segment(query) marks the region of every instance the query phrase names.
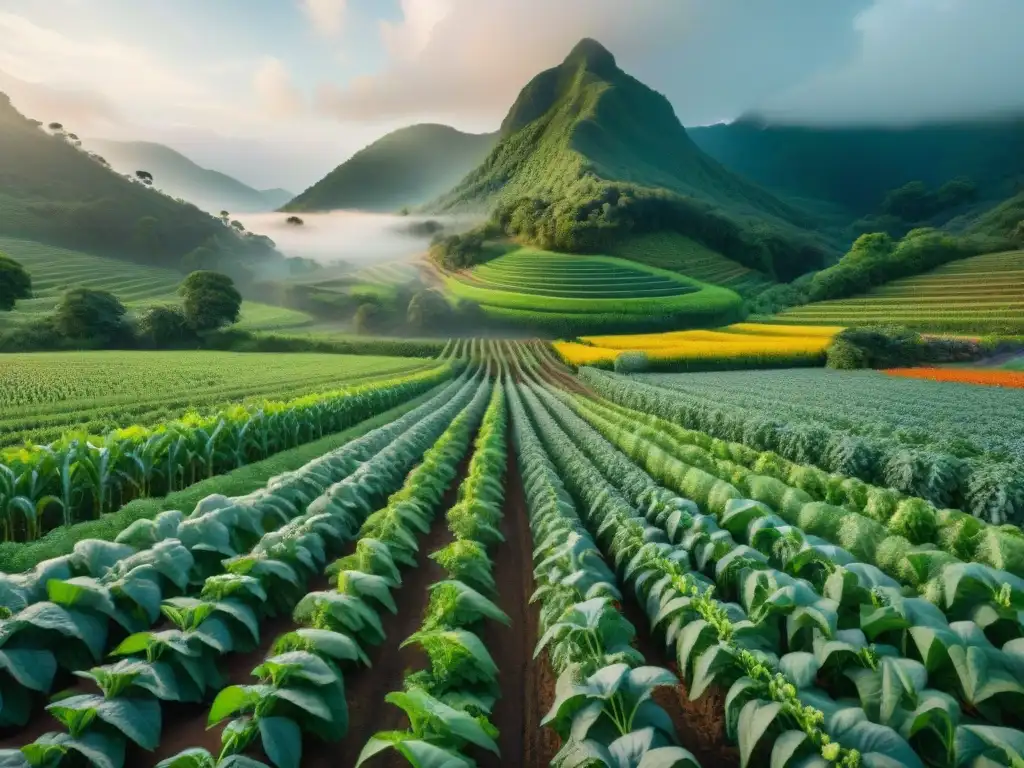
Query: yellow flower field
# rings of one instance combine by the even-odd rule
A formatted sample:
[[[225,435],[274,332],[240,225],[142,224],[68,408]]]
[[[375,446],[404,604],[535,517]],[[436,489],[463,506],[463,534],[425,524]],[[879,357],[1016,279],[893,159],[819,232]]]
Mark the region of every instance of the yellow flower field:
[[[565,362],[573,366],[594,365],[606,367],[614,365],[616,358],[623,352],[642,352],[659,368],[671,367],[676,362],[681,369],[696,367],[689,363],[707,364],[713,367],[725,367],[731,365],[805,365],[824,360],[824,354],[832,339],[843,328],[826,326],[797,327],[741,323],[718,330],[692,330],[665,333],[583,337],[580,342],[555,342],[554,347]]]

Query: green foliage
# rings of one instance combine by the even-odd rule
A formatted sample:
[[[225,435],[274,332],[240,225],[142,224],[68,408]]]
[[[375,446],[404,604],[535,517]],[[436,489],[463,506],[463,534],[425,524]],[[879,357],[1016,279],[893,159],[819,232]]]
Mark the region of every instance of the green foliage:
[[[922,222],[948,210],[974,200],[978,194],[977,185],[971,181],[963,178],[950,180],[934,191],[921,181],[912,181],[888,193],[882,203],[881,208],[883,212],[908,222]]]
[[[941,363],[958,362],[979,359],[985,355],[985,348],[977,342],[964,339],[928,339],[909,329],[897,326],[873,328],[847,328],[837,335],[827,351],[827,367],[838,369],[879,368],[877,369],[904,367],[925,363]]]
[[[624,374],[645,372],[650,369],[650,362],[645,352],[625,352],[616,357],[614,365],[614,370],[618,373],[624,373]]]
[[[434,289],[426,289],[416,293],[410,301],[407,310],[407,322],[409,326],[418,331],[436,332],[447,327],[452,315],[451,307],[440,292]]]
[[[77,339],[101,338],[112,339],[120,335],[126,329],[123,320],[126,309],[114,295],[105,291],[97,291],[85,288],[80,288],[67,291],[54,311],[53,324],[58,333],[66,337]]]
[[[139,317],[137,323],[137,331],[141,338],[153,346],[159,348],[171,347],[194,338],[194,333],[182,309],[172,306],[155,306],[147,309]]]
[[[978,251],[974,242],[929,229],[917,229],[910,232],[896,244],[886,233],[874,233],[862,235],[856,240],[848,253],[835,265],[816,273],[810,283],[808,297],[810,301],[817,301],[840,298],[864,292],[875,286],[903,277],[922,273],[946,263],[976,255]]]
[[[467,268],[482,261],[485,256],[483,231],[471,231],[466,233],[438,237],[432,242],[429,253],[432,260],[446,270],[455,271]]]
[[[210,331],[238,321],[242,298],[230,277],[220,273],[208,271],[197,271],[191,273],[181,284],[179,292],[183,298],[184,315],[191,327],[198,331]]]
[[[9,311],[13,309],[17,300],[32,297],[32,283],[30,275],[20,263],[0,252],[0,311]]]
[[[353,318],[353,327],[357,334],[368,335],[375,331],[383,313],[379,304],[366,302],[367,303],[360,304]]]

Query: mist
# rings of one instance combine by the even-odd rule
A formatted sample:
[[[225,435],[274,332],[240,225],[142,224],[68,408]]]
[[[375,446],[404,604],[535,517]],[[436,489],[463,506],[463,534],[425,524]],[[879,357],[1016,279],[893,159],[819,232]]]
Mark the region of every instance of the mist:
[[[300,213],[303,225],[299,226],[286,223],[289,213],[268,213],[241,215],[237,217],[250,231],[267,236],[274,240],[279,251],[287,256],[313,259],[325,265],[341,261],[360,266],[403,260],[411,260],[427,251],[431,239],[430,235],[414,235],[407,230],[410,225],[432,220],[441,224],[447,232],[461,231],[472,227],[477,221],[464,217],[443,217],[411,216],[353,211],[336,211],[327,213]]]

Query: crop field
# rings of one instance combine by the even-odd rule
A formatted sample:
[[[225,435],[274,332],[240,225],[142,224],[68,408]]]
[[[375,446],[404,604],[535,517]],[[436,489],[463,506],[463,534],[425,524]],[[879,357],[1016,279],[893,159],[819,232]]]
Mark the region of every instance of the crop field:
[[[610,255],[632,260],[654,267],[674,271],[699,281],[727,287],[742,294],[772,285],[772,281],[764,275],[724,256],[691,239],[679,234],[670,232],[657,232],[632,237],[610,249]]]
[[[888,375],[931,380],[936,381],[999,387],[1024,388],[1024,373],[1011,370],[964,368],[917,367],[909,368],[889,369],[885,371]]]
[[[773,319],[778,322],[853,325],[888,324],[896,323],[921,330],[995,332],[1021,333],[1024,328],[1024,251],[983,255],[956,261],[924,274],[897,280],[874,289],[866,295],[848,299],[818,302],[785,310]]]
[[[161,766],[165,768],[344,766],[533,766],[857,768],[1018,766],[1024,755],[1024,501],[1019,464],[1005,450],[1022,439],[1020,391],[978,388],[968,408],[953,384],[825,371],[761,372],[624,376],[587,367],[574,375],[542,342],[456,341],[421,368],[281,404],[247,424],[243,461],[261,461],[259,446],[293,445],[407,408],[240,497],[212,493],[191,509],[156,511],[100,538],[47,549],[26,573],[1,574],[0,765]],[[197,476],[230,478],[234,437],[191,441],[152,463],[183,485],[190,466],[213,463]],[[88,477],[74,501],[105,499],[115,473],[82,454],[76,460]],[[22,533],[37,490],[23,483],[13,498],[0,483],[9,533]],[[179,426],[209,435],[241,432],[223,416]]]
[[[840,327],[790,326],[748,323],[739,323],[716,330],[696,330],[661,333],[581,337],[580,342],[557,341],[552,345],[565,364],[576,367],[583,366],[612,367],[623,362],[637,370],[696,370],[792,366],[822,366],[825,361],[825,352],[835,334],[841,331]]]
[[[408,358],[311,354],[289,355],[203,351],[148,352],[124,351],[6,354],[0,369],[0,446],[49,442],[72,430],[97,435],[136,424],[147,426],[182,416],[187,411],[205,412],[250,401],[288,399],[367,379],[417,371],[430,366],[429,361]]]
[[[529,248],[519,248],[468,270],[446,276],[446,286],[453,297],[478,303],[485,313],[500,321],[554,331],[588,328],[630,329],[639,326],[715,324],[715,320],[730,319],[740,310],[740,298],[729,290],[699,282],[670,271],[607,256],[572,256]]]
[[[150,305],[178,303],[177,288],[183,277],[180,273],[162,268],[107,258],[39,243],[0,237],[0,251],[22,263],[30,273],[33,281],[33,298],[19,301],[14,311],[0,314],[0,328],[34,320],[52,311],[66,290],[79,287],[108,291],[117,296],[129,311],[137,312]],[[300,327],[313,322],[309,315],[294,310],[244,301],[238,327],[252,331],[269,331]]]

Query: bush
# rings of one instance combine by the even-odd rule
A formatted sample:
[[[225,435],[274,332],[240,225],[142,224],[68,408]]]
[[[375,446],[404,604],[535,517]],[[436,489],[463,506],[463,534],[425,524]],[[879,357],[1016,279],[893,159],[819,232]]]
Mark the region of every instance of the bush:
[[[988,345],[971,340],[946,338],[926,339],[916,332],[897,326],[886,327],[848,328],[836,336],[827,352],[827,366],[837,369],[882,368],[906,367],[924,363],[943,363],[976,360],[987,354]]]
[[[382,313],[379,304],[367,302],[359,306],[354,316],[354,330],[360,334],[370,334],[375,331]]]
[[[416,330],[434,332],[446,328],[451,320],[452,311],[450,306],[442,294],[435,289],[426,289],[416,293],[410,301],[407,310],[407,323]]]
[[[137,328],[140,339],[149,345],[159,348],[172,347],[195,339],[195,335],[184,313],[179,307],[171,306],[156,306],[147,308],[139,318]]]
[[[28,273],[20,263],[0,253],[0,311],[9,311],[13,309],[17,300],[30,298],[32,294],[32,286],[31,279]]]
[[[432,243],[429,253],[431,259],[444,269],[454,271],[468,268],[484,260],[484,236],[482,231],[477,230],[462,234],[437,237]]]
[[[179,289],[184,301],[184,314],[192,328],[198,331],[210,331],[236,322],[240,311],[242,299],[231,278],[224,274],[210,271],[197,271],[192,273],[184,280]]]
[[[122,303],[112,293],[82,288],[66,291],[53,313],[53,326],[59,334],[70,339],[94,339],[112,340],[124,335],[126,330],[123,320],[126,310]]]

